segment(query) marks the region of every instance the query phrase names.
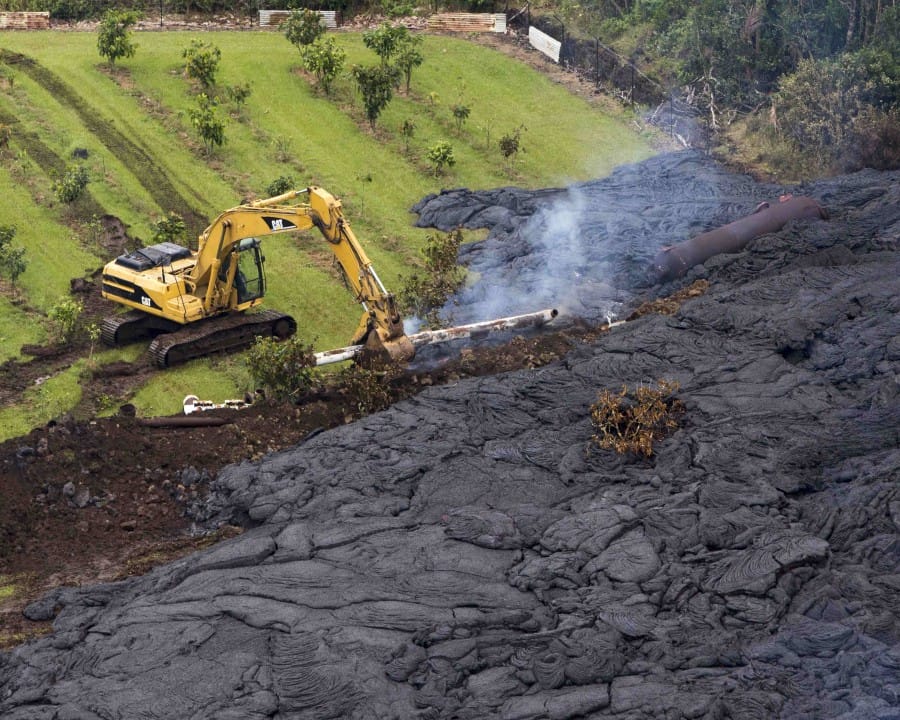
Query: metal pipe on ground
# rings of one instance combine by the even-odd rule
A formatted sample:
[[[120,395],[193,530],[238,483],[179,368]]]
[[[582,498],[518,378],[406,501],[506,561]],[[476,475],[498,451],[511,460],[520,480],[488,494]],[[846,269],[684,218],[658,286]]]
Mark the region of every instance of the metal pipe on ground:
[[[442,329],[425,331],[409,335],[408,338],[415,348],[426,345],[468,338],[481,338],[490,333],[511,330],[524,330],[542,327],[558,316],[558,309],[550,308],[541,311]],[[365,347],[361,345],[356,345],[315,353],[316,365],[325,365],[351,359],[363,352]]]
[[[663,282],[683,276],[690,268],[720,253],[735,253],[741,250],[752,240],[764,234],[778,231],[792,219],[828,219],[827,211],[811,198],[803,196],[785,196],[776,203],[762,202],[752,214],[729,224],[699,235],[679,244],[663,248],[655,257],[650,268],[651,279],[655,282]]]

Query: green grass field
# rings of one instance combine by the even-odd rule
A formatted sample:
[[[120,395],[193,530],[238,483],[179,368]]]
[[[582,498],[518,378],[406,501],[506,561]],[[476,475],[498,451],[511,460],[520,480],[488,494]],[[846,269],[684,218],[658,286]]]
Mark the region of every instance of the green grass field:
[[[428,232],[413,228],[409,208],[425,195],[447,187],[554,186],[600,176],[620,164],[641,160],[654,152],[647,141],[619,119],[609,117],[528,67],[490,49],[460,39],[426,36],[424,64],[413,73],[410,95],[398,94],[380,119],[374,135],[361,120],[361,103],[348,77],[338,79],[332,97],[324,97],[299,71],[300,55],[279,32],[136,32],[137,53],[110,73],[96,51],[95,33],[51,32],[0,32],[0,47],[35,60],[39,73],[14,63],[0,64],[0,113],[16,119],[0,165],[0,225],[15,225],[29,265],[19,282],[22,304],[0,303],[1,360],[16,356],[20,344],[38,341],[45,335],[39,319],[67,290],[70,277],[81,277],[110,259],[86,243],[85,234],[51,192],[54,171],[72,162],[75,148],[87,149],[91,203],[124,220],[132,237],[148,242],[153,226],[177,202],[207,219],[251,196],[262,197],[268,184],[281,175],[293,176],[296,186],[321,185],[343,200],[347,216],[388,288],[397,289],[414,267]],[[296,315],[302,336],[322,349],[346,344],[361,312],[336,278],[317,233],[291,239],[283,236],[265,241],[269,287],[267,305]],[[182,72],[182,50],[196,37],[222,49],[217,88],[248,82],[253,91],[239,117],[228,118],[225,145],[206,158],[187,118],[196,96]],[[143,413],[177,412],[187,391],[217,399],[238,395],[248,374],[236,360],[198,362],[169,372],[138,392],[133,400]],[[40,423],[63,409],[78,394],[70,379],[61,379],[31,399],[27,422]],[[438,140],[450,141],[457,164],[437,178],[430,171],[424,153]],[[357,33],[335,34],[348,56],[347,65],[379,62]],[[499,138],[521,126],[523,150],[510,174],[496,146]],[[450,108],[454,103],[466,104],[472,111],[461,131],[456,128]],[[414,120],[416,129],[407,154],[399,129],[404,120]],[[12,426],[0,421],[3,438],[19,433],[21,422]]]

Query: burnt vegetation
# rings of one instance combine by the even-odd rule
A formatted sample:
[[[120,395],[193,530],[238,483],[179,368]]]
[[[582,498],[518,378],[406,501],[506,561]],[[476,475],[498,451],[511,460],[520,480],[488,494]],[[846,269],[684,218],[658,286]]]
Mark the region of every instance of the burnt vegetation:
[[[681,425],[685,412],[685,405],[675,395],[679,387],[677,382],[661,379],[655,388],[641,384],[632,390],[625,386],[617,394],[607,389],[600,392],[597,400],[590,408],[594,431],[592,442],[604,450],[612,450],[619,454],[631,454],[648,458],[654,454],[654,444],[673,432]]]

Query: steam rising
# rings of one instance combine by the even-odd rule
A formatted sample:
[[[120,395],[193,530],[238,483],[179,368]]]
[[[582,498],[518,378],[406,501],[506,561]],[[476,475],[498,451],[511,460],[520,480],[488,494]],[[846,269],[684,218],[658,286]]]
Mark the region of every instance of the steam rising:
[[[476,192],[455,189],[427,198],[412,209],[420,214],[419,225],[449,230],[457,226],[492,228],[488,239],[462,246],[459,260],[470,272],[470,282],[443,310],[443,316],[455,324],[479,321],[555,307],[563,314],[599,323],[611,319],[646,286],[647,270],[653,258],[661,248],[748,214],[761,201],[783,189],[761,185],[749,179],[727,174],[697,152],[686,151],[619,168],[609,177],[572,186],[563,190],[527,191],[513,188]]]

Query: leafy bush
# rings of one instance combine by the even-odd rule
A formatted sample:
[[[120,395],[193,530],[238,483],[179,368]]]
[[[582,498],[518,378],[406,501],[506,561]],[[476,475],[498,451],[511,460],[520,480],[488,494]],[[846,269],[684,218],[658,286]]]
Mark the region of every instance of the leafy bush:
[[[78,328],[80,319],[84,308],[82,302],[69,298],[63,298],[52,307],[48,314],[51,325],[51,334],[55,341],[61,343],[69,342]]]
[[[342,48],[338,47],[334,38],[330,36],[320,39],[309,45],[304,46],[301,50],[301,55],[305,68],[316,76],[317,82],[327,94],[330,93],[332,83],[339,74],[343,68],[346,57],[346,53]]]
[[[463,240],[462,230],[458,228],[450,233],[429,235],[422,253],[424,257],[424,271],[412,275],[407,279],[398,295],[398,300],[405,313],[414,315],[425,320],[433,328],[441,327],[442,323],[439,313],[451,297],[463,284],[466,272],[457,263],[459,248]]]
[[[597,402],[590,407],[593,429],[592,442],[604,449],[610,449],[620,454],[630,453],[649,457],[653,455],[653,443],[678,428],[685,409],[683,403],[673,395],[678,391],[678,383],[662,379],[658,382],[656,389],[641,385],[632,393],[625,385],[618,395],[605,390],[599,393]]]
[[[441,140],[436,143],[428,149],[426,156],[428,160],[432,165],[435,177],[443,172],[444,167],[452,167],[456,162],[452,146],[449,142]]]
[[[225,97],[239,110],[242,108],[252,93],[249,83],[243,83],[225,87]]]
[[[281,341],[271,338],[258,338],[247,354],[247,361],[250,372],[255,381],[269,393],[280,399],[295,397],[311,387],[316,376],[313,347],[296,336]]]
[[[133,11],[120,11],[112,9],[108,9],[103,16],[98,29],[97,45],[99,54],[107,59],[111,67],[120,58],[132,57],[135,53],[137,45],[131,39],[129,28],[137,22],[138,14]]]
[[[267,197],[273,197],[284,193],[294,189],[294,180],[292,176],[288,175],[289,176],[280,176],[271,182],[266,188]]]
[[[179,243],[185,241],[187,233],[185,222],[179,214],[173,212],[169,212],[166,217],[154,224],[152,234],[153,243],[170,242]]]
[[[183,50],[182,57],[186,60],[185,67],[186,76],[197,81],[205,88],[209,88],[215,85],[215,79],[221,57],[220,48],[195,38],[188,47]]]
[[[80,198],[83,194],[86,187],[90,180],[88,170],[80,165],[77,165],[68,167],[62,178],[55,180],[52,185],[52,188],[59,201],[66,204],[71,204]]]

